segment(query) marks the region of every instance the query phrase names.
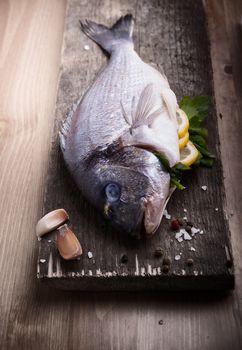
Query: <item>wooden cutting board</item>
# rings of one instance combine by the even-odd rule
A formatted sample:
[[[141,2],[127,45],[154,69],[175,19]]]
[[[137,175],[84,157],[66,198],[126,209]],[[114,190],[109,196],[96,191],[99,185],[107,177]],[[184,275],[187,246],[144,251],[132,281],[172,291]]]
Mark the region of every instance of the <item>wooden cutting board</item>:
[[[231,289],[234,285],[233,265],[230,242],[230,234],[225,212],[225,197],[219,145],[219,139],[216,113],[213,105],[206,123],[209,133],[209,148],[216,156],[216,162],[212,169],[201,168],[192,171],[183,178],[187,190],[174,192],[167,209],[171,217],[183,218],[184,216],[204,233],[197,233],[192,239],[179,242],[175,237],[175,232],[170,229],[171,220],[164,218],[158,231],[152,239],[136,241],[117,233],[82,197],[67,171],[59,149],[58,131],[60,122],[83,93],[107,59],[96,45],[81,33],[79,26],[79,19],[89,19],[109,25],[113,24],[121,15],[132,13],[136,20],[134,34],[135,49],[146,62],[155,63],[164,69],[169,81],[179,100],[185,95],[193,96],[204,94],[213,96],[213,80],[205,15],[201,1],[188,0],[184,2],[179,0],[157,2],[142,0],[138,2],[132,0],[118,1],[104,0],[97,3],[93,1],[68,0],[60,74],[53,135],[43,214],[58,208],[65,208],[70,216],[71,227],[78,237],[83,248],[83,254],[79,260],[66,262],[59,256],[55,241],[55,231],[43,237],[39,244],[38,269],[37,276],[44,282],[54,286],[66,289],[93,290],[150,290],[154,289],[173,290]],[[160,257],[154,257],[154,251],[160,246],[164,254]],[[121,262],[124,254],[129,260],[125,263]],[[192,259],[193,264],[189,266],[187,259]],[[93,258],[88,258],[88,252],[92,252]],[[201,186],[207,186],[207,191],[202,190]]]

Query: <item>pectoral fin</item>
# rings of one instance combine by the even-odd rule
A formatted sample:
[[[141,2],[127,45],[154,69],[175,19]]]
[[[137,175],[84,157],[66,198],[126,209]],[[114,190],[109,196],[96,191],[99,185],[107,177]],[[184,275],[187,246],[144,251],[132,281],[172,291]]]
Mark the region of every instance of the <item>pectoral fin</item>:
[[[158,117],[161,113],[162,111],[162,107],[161,102],[159,98],[155,93],[154,86],[153,84],[148,84],[144,89],[141,94],[135,111],[132,118],[133,124],[132,123],[132,128],[136,128],[140,126],[145,124],[147,125],[152,123],[154,119]]]
[[[141,94],[135,110],[131,112],[131,117],[127,115],[123,107],[124,118],[129,126],[129,129],[122,135],[121,139],[123,146],[136,146],[163,154],[172,166],[179,162],[180,158],[178,141],[177,124],[173,119],[177,117],[175,112],[177,104],[175,94],[170,89],[164,88],[162,94],[162,96],[156,92],[154,84],[149,84],[144,89]]]

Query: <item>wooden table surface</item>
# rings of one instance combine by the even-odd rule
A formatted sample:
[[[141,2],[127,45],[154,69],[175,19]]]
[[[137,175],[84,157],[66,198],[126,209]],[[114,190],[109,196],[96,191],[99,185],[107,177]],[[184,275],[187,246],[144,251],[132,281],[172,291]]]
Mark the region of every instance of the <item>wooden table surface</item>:
[[[229,219],[235,263],[236,291],[227,294],[195,293],[98,293],[65,292],[46,288],[36,280],[37,241],[34,235],[35,224],[41,213],[53,122],[66,4],[65,0],[0,0],[0,192],[0,349],[52,349],[165,349],[234,350],[242,348],[242,240],[241,232],[242,220],[241,162],[242,106],[242,34],[240,23],[242,12],[242,0],[207,0],[208,23],[211,37],[215,90],[227,202],[227,212]],[[101,8],[102,0],[96,3]]]

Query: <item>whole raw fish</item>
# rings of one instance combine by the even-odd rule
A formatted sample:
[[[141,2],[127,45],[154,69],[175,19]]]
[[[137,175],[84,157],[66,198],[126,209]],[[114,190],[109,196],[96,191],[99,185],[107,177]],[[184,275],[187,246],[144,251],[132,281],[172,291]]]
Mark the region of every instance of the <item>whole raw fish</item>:
[[[61,145],[65,161],[73,177],[84,196],[96,207],[121,231],[137,236],[143,231],[148,235],[154,234],[160,224],[165,207],[170,194],[170,176],[153,152],[159,152],[168,160],[171,167],[180,161],[176,114],[178,107],[176,97],[171,89],[165,76],[153,67],[142,60],[135,51],[132,39],[133,23],[132,15],[126,15],[118,20],[111,28],[89,21],[81,24],[82,31],[103,48],[110,56],[108,63],[101,71],[94,82],[87,91],[75,110],[68,115],[63,125],[60,133]]]

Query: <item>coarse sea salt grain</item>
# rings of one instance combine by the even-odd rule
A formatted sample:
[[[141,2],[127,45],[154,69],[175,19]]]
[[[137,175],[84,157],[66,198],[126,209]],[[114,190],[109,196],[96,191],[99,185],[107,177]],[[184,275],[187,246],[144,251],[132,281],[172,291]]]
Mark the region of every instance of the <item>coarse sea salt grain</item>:
[[[204,192],[205,191],[207,190],[207,186],[203,185],[205,186],[201,186],[201,188]]]
[[[41,259],[39,260],[41,263],[45,263],[46,261],[46,259]]]
[[[166,209],[164,211],[164,215],[166,219],[171,219],[171,215],[168,213]]]
[[[197,250],[193,247],[190,247],[190,251],[195,251]]]
[[[183,240],[183,236],[187,233],[185,229],[181,229],[176,233],[175,238],[176,238],[178,242],[182,242]]]
[[[197,234],[204,234],[204,231],[199,229],[195,227],[192,227],[191,230],[191,234],[190,232],[188,233],[185,229],[181,228],[177,233],[176,231],[175,237],[178,242],[182,242],[184,240],[192,240],[196,233]],[[192,247],[188,249],[190,249],[190,251],[195,251],[197,250],[193,247]]]
[[[187,217],[185,216],[184,215],[183,220],[187,221]]]
[[[183,229],[181,229],[176,233],[175,238],[177,239],[184,235],[185,232],[187,232]]]
[[[191,231],[192,235],[194,235],[199,232],[200,232],[200,229],[193,227],[192,226]]]
[[[89,250],[88,254],[87,254],[89,259],[91,259],[93,256],[92,252],[90,251]]]
[[[182,235],[183,237],[183,232],[182,234],[179,230],[179,232],[177,232],[175,238],[176,238],[178,242],[182,242],[183,240]]]
[[[84,45],[84,50],[88,51],[90,49],[89,45]]]
[[[176,255],[175,258],[175,260],[180,260],[181,258],[181,256],[180,255]]]
[[[192,238],[186,231],[184,234],[184,240],[191,240]]]
[[[215,211],[218,211],[218,208],[216,206]]]
[[[182,210],[185,212],[187,212],[187,209],[185,208]]]

